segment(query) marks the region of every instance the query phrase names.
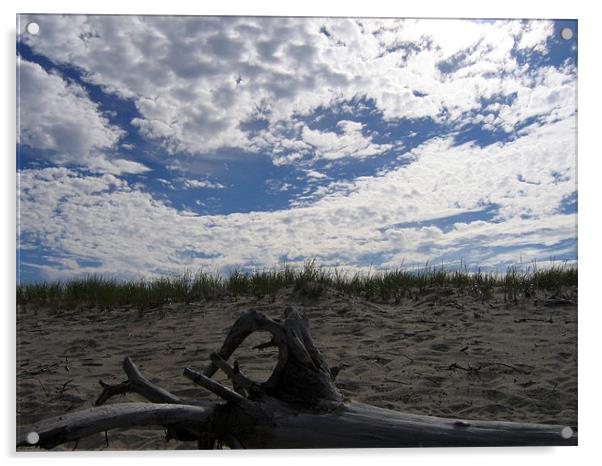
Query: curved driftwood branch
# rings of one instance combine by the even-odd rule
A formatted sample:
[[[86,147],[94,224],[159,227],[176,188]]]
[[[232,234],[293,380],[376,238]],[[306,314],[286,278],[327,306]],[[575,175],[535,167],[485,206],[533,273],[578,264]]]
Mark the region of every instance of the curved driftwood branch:
[[[279,348],[277,364],[268,380],[261,384],[238,377],[237,384],[242,386],[249,385],[259,389],[249,395],[252,399],[259,392],[289,403],[314,409],[332,409],[343,401],[343,396],[335,385],[329,369],[323,357],[314,345],[310,332],[307,318],[289,306],[284,313],[285,318],[283,323],[277,322],[254,310],[249,311],[237,320],[226,337],[221,349],[213,356],[210,364],[203,373],[210,378],[220,367],[232,380],[233,372],[226,367],[227,360],[246,338],[252,333],[259,331],[269,332],[273,338],[267,343],[259,346],[259,348],[275,345]]]
[[[31,433],[36,433],[39,439],[34,445],[46,448],[51,448],[65,442],[73,441],[97,433],[117,428],[154,425],[169,428],[179,428],[195,432],[200,436],[206,429],[212,414],[212,410],[197,406],[174,404],[138,403],[124,403],[113,405],[95,407],[80,411],[73,412],[38,422],[21,429],[17,437],[17,446],[32,446],[27,437]]]
[[[96,404],[102,404],[116,394],[131,392],[138,393],[153,403],[129,403],[107,406],[71,413],[38,423],[25,429],[18,438],[18,445],[26,445],[26,433],[34,429],[40,436],[39,445],[48,448],[57,444],[116,427],[139,425],[164,425],[175,438],[188,440],[197,439],[200,448],[212,448],[215,442],[224,443],[233,448],[328,448],[353,447],[479,446],[558,445],[577,445],[577,431],[565,426],[507,422],[452,419],[403,413],[345,400],[333,381],[339,368],[330,369],[311,338],[307,317],[288,307],[282,324],[254,311],[248,312],[236,321],[218,352],[211,355],[211,362],[202,374],[188,367],[184,371],[185,376],[221,398],[225,403],[184,400],[153,384],[144,377],[130,358],[126,358],[123,365],[128,380],[116,385],[101,384],[104,389]],[[260,384],[243,375],[236,361],[232,366],[227,360],[247,337],[255,331],[271,333],[270,345],[279,346],[278,362],[269,380]],[[234,391],[210,378],[220,368],[233,383]]]
[[[214,403],[201,400],[185,400],[154,384],[144,377],[132,359],[129,356],[124,359],[122,366],[124,371],[128,378],[127,380],[115,385],[111,385],[99,380],[102,389],[101,393],[95,402],[95,406],[101,406],[112,397],[120,394],[131,393],[135,393],[154,403],[186,404],[210,408]]]
[[[251,333],[258,331],[265,331],[271,333],[273,342],[279,346],[283,345],[285,341],[284,333],[281,325],[255,310],[251,310],[239,318],[234,324],[225,339],[221,348],[217,353],[222,359],[227,361],[232,354]],[[204,372],[207,377],[213,376],[218,369],[218,366],[211,362]]]
[[[124,371],[128,378],[126,381],[115,385],[111,385],[99,380],[102,390],[100,395],[95,402],[95,406],[101,406],[112,397],[120,394],[131,393],[135,393],[143,397],[153,403],[162,403],[190,405],[202,407],[213,410],[215,403],[209,401],[199,400],[185,400],[154,384],[144,377],[136,365],[130,357],[126,357],[123,362],[122,366]],[[193,431],[182,428],[172,427],[168,429],[168,438],[173,438],[178,440],[187,441],[195,440],[199,439],[198,433]],[[213,448],[213,438],[205,439],[206,448]]]

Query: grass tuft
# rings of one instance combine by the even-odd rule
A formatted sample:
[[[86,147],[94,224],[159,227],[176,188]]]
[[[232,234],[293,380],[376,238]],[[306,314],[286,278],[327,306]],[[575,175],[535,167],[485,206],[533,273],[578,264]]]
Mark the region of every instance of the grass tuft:
[[[363,273],[350,273],[338,268],[327,268],[319,266],[314,259],[306,262],[303,267],[296,268],[286,264],[273,268],[258,269],[251,272],[235,270],[226,277],[220,274],[203,271],[153,279],[128,281],[95,275],[64,281],[19,284],[16,291],[18,305],[71,309],[86,306],[106,308],[128,305],[134,306],[141,310],[174,302],[188,303],[225,297],[252,296],[261,298],[272,295],[284,287],[293,286],[295,290],[309,290],[316,296],[327,288],[377,301],[399,301],[406,297],[414,299],[437,288],[450,288],[462,293],[469,293],[485,300],[491,298],[496,290],[502,291],[505,302],[515,302],[522,297],[531,297],[539,291],[556,292],[565,287],[577,287],[578,273],[577,267],[563,263],[540,269],[535,263],[523,268],[511,267],[504,273],[484,272],[480,270],[469,272],[465,266],[454,270],[429,265],[417,270],[396,269]]]

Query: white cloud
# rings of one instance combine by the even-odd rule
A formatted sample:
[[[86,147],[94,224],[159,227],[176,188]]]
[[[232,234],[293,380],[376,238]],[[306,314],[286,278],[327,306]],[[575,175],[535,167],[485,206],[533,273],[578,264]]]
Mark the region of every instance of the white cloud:
[[[330,179],[312,167],[314,161],[370,157],[401,147],[401,143],[379,144],[360,122],[347,115],[323,130],[310,129],[303,119],[319,109],[343,109],[348,113],[367,111],[364,101],[374,102],[376,115],[394,126],[399,118],[430,118],[457,130],[467,124],[483,124],[485,129],[512,132],[513,141],[481,147],[471,143],[454,146],[453,136],[434,138],[402,156],[405,165],[348,181],[336,180],[305,192],[286,210],[203,216],[178,209],[152,196],[141,184],[129,184],[115,175],[148,171],[141,163],[111,157],[121,136],[81,88],[22,59],[21,143],[54,152],[53,161],[79,164],[96,175],[63,168],[27,169],[20,173],[20,247],[50,251],[44,270],[50,275],[101,272],[135,276],[140,272],[161,273],[199,267],[258,266],[276,264],[280,257],[317,256],[325,264],[363,265],[366,257],[381,256],[383,266],[411,265],[454,255],[485,265],[570,251],[565,242],[575,238],[575,215],[559,214],[559,204],[575,190],[575,99],[576,71],[574,66],[533,68],[516,62],[511,50],[545,52],[553,27],[549,21],[515,21],[389,20],[265,18],[176,18],[121,16],[39,16],[42,33],[38,37],[22,36],[38,53],[82,69],[84,78],[134,102],[141,116],[131,121],[145,138],[160,138],[172,155],[164,163],[187,177],[160,181],[173,188],[223,188],[218,182],[191,177],[191,157],[178,157],[179,151],[223,161],[219,148],[232,147],[271,155],[274,165],[300,165],[308,179],[324,183]],[[497,205],[496,218],[438,227],[437,219],[478,211],[491,204]],[[271,193],[289,189],[289,184],[268,180],[266,187]],[[259,130],[243,131],[256,120],[262,120]],[[31,96],[41,99],[40,112]]]
[[[265,182],[266,192],[270,194],[274,194],[286,192],[292,187],[292,185],[283,181],[275,179],[267,179]]]
[[[318,171],[314,170],[306,170],[306,172],[305,173],[308,178],[313,179],[323,179],[328,177],[324,174]]]
[[[224,189],[225,187],[224,185],[218,182],[213,182],[208,180],[188,179],[183,182],[184,186],[188,189],[204,188],[217,189]]]
[[[112,175],[84,176],[74,171],[58,168],[22,171],[20,176],[21,212],[21,242],[26,247],[38,242],[56,254],[46,272],[66,275],[87,272],[102,272],[136,276],[141,270],[147,273],[161,273],[203,267],[262,266],[276,264],[283,254],[291,258],[316,256],[324,264],[362,267],[367,256],[382,255],[382,266],[419,265],[428,260],[453,256],[481,265],[494,265],[520,257],[543,259],[570,248],[561,242],[575,238],[575,215],[562,215],[558,210],[561,201],[575,190],[575,127],[572,119],[541,127],[512,142],[494,144],[484,149],[472,144],[453,146],[450,139],[433,140],[411,151],[412,163],[375,177],[362,177],[348,183],[334,182],[312,203],[286,210],[201,216],[174,208]],[[495,218],[464,223],[459,221],[445,230],[437,227],[434,219],[478,211],[491,204],[500,206]],[[100,267],[86,266],[81,258],[100,262]],[[425,227],[414,222],[427,222]],[[554,173],[562,173],[560,180]]]
[[[437,121],[456,124],[465,113],[481,110],[480,98],[488,98],[495,94],[508,95],[520,89],[520,96],[499,124],[509,129],[534,112],[554,111],[558,104],[553,92],[566,92],[562,79],[574,80],[574,73],[564,70],[557,84],[532,81],[532,70],[525,66],[518,66],[511,54],[513,47],[544,52],[553,27],[551,21],[494,21],[303,18],[231,18],[104,16],[40,16],[43,34],[21,37],[36,50],[59,62],[69,63],[84,69],[87,79],[134,101],[141,115],[133,121],[145,137],[161,139],[171,152],[185,151],[206,156],[219,148],[232,147],[273,153],[275,164],[295,163],[312,150],[297,137],[288,144],[298,143],[298,149],[284,151],[286,141],[279,129],[282,122],[290,122],[295,116],[306,115],[321,106],[326,108],[360,97],[372,99],[385,119],[430,117]],[[252,135],[243,131],[240,125],[259,116],[268,120],[268,128]],[[325,141],[327,133],[317,137],[335,149],[322,152],[334,158],[341,156],[339,141]],[[438,67],[444,60],[455,60],[458,69],[451,73],[442,73]],[[310,140],[317,135],[307,130]],[[354,144],[361,144],[356,132]],[[368,152],[378,150],[368,145]]]
[[[50,153],[49,157],[55,163],[73,163],[96,171],[108,173],[140,173],[148,170],[145,166],[137,162],[121,159],[110,159],[102,152],[114,148],[123,134],[122,130],[110,124],[100,111],[97,105],[90,100],[85,90],[76,84],[66,82],[60,76],[46,72],[41,66],[20,58],[18,65],[19,81],[19,111],[18,142]]]
[[[313,130],[306,126],[303,127],[302,134],[303,141],[314,148],[315,157],[331,160],[347,157],[363,158],[381,154],[392,148],[391,144],[377,144],[373,142],[371,137],[362,135],[363,126],[361,123],[347,120],[342,120],[337,123],[337,128],[343,133],[339,134],[333,132]]]
[[[93,172],[115,174],[113,175],[132,174],[141,174],[150,171],[150,169],[141,163],[130,160],[122,159],[110,159],[103,155],[98,155],[86,158],[84,163],[80,163]]]
[[[553,24],[547,21],[528,21],[524,31],[521,36],[517,46],[518,49],[530,49],[539,52],[544,52],[546,43],[547,41],[553,33]]]
[[[576,112],[576,70],[574,66],[567,66],[560,70],[553,67],[543,67],[534,72],[529,82],[526,81],[515,89],[516,97],[512,104],[503,104],[489,110],[499,112],[495,118],[491,113],[491,127],[504,130],[509,133],[513,131],[517,125],[525,122],[534,117],[539,117],[543,123],[552,122],[570,117]]]
[[[73,157],[83,157],[95,150],[114,146],[121,135],[120,129],[110,126],[100,113],[96,105],[90,101],[82,88],[74,84],[69,84],[57,75],[47,73],[40,65],[21,59],[19,63],[19,142],[41,149],[48,149]]]

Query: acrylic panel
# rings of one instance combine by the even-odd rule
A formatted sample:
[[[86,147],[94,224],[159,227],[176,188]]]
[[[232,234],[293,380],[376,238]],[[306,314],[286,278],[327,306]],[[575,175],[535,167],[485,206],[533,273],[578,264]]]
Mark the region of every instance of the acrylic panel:
[[[466,20],[452,19],[62,15],[23,14],[17,17],[17,450],[117,450],[564,445],[577,445],[577,20]]]

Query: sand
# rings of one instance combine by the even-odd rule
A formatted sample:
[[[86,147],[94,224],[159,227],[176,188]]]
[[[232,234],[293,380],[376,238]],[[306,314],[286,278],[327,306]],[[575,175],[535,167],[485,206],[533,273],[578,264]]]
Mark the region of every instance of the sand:
[[[420,414],[471,419],[537,422],[577,426],[577,292],[575,288],[553,296],[543,293],[507,305],[500,294],[487,301],[452,289],[435,289],[396,304],[372,302],[327,289],[318,299],[302,298],[291,289],[283,289],[275,296],[263,298],[240,297],[188,304],[175,303],[141,312],[131,306],[105,310],[85,308],[67,311],[48,309],[19,309],[17,339],[17,427],[40,419],[91,406],[100,392],[99,379],[112,384],[125,380],[120,362],[129,354],[149,379],[181,397],[212,399],[211,395],[182,376],[183,367],[204,368],[237,317],[252,308],[279,319],[286,305],[292,305],[309,316],[313,337],[331,367],[344,364],[336,383],[346,397],[381,407]],[[112,430],[107,437],[99,434],[80,441],[76,449],[158,449],[195,448],[195,443],[165,442],[163,429]],[[252,346],[268,339],[255,333],[235,354],[244,372],[259,382],[267,379],[276,361],[276,350],[251,350]],[[115,397],[112,403],[142,400],[135,395]],[[73,442],[56,449],[73,449]]]

